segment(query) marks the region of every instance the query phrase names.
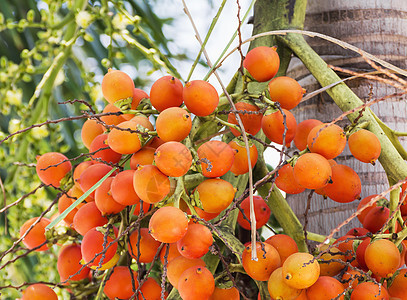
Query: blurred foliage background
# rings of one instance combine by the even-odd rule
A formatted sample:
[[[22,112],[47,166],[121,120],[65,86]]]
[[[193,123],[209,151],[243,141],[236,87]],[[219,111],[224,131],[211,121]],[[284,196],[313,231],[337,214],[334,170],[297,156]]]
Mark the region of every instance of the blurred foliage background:
[[[172,24],[172,18],[160,18],[154,11],[155,1],[139,0],[120,1],[52,0],[1,0],[0,13],[0,140],[17,131],[34,124],[77,115],[89,108],[82,103],[60,104],[65,101],[76,99],[86,100],[97,110],[103,106],[100,84],[102,77],[110,67],[130,73],[138,89],[150,84],[149,75],[157,70],[180,77],[170,61],[186,59],[185,53],[172,54],[168,48],[169,39],[163,34],[163,26]],[[15,201],[38,186],[40,182],[35,175],[35,156],[51,151],[59,151],[70,157],[75,157],[85,150],[80,142],[80,129],[85,119],[46,125],[9,138],[1,144],[0,151],[1,207]],[[39,189],[36,193],[26,198],[23,202],[0,214],[0,253],[7,251],[19,235],[19,228],[27,219],[38,216],[49,206],[56,193],[53,189]],[[11,285],[37,281],[58,282],[56,270],[56,249],[45,255],[31,254],[0,270],[0,286]],[[1,299],[16,299],[20,294],[14,289],[1,290]],[[51,217],[57,210],[54,206],[46,216]],[[170,6],[176,1],[161,1]],[[2,259],[2,264],[10,259],[11,255]],[[23,253],[19,250],[12,255]]]

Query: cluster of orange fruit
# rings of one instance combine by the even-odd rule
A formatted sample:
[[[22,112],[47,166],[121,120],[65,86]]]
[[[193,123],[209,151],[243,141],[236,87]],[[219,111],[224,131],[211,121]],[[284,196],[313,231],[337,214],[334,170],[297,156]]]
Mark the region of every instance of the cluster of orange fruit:
[[[257,161],[258,153],[255,143],[249,142],[249,156],[240,138],[241,132],[232,127],[234,139],[228,143],[217,140],[208,140],[196,146],[190,136],[193,116],[204,117],[215,114],[219,101],[219,96],[214,87],[205,81],[195,80],[182,85],[181,81],[171,76],[163,76],[152,85],[150,95],[134,86],[133,80],[122,71],[109,70],[102,81],[102,92],[108,102],[103,111],[104,115],[87,120],[82,127],[82,141],[89,151],[90,160],[83,161],[73,168],[69,159],[62,154],[52,152],[38,156],[36,168],[38,176],[44,184],[60,187],[61,181],[65,176],[72,176],[73,186],[59,198],[58,209],[61,214],[85,193],[90,194],[64,218],[65,225],[74,229],[78,234],[75,244],[63,245],[58,258],[58,271],[62,282],[85,280],[90,277],[90,269],[113,269],[104,286],[104,292],[109,299],[129,299],[137,290],[139,299],[160,299],[161,285],[151,277],[139,281],[139,274],[130,267],[117,265],[121,256],[129,255],[139,264],[152,264],[159,252],[161,264],[167,266],[167,279],[184,299],[239,299],[239,292],[236,288],[222,289],[216,287],[213,275],[206,267],[202,257],[208,252],[214,241],[211,229],[206,222],[215,218],[233,203],[236,191],[232,184],[220,177],[230,171],[236,175],[248,173],[248,158],[254,167]],[[304,91],[295,80],[285,76],[274,78],[279,68],[279,58],[274,48],[258,47],[248,53],[243,64],[252,78],[258,81],[269,81],[266,96],[280,104],[262,114],[259,107],[266,107],[267,103],[251,101],[236,102],[236,110],[248,112],[239,114],[247,134],[256,135],[261,129],[270,141],[288,145],[293,141],[297,148],[304,152],[280,168],[275,184],[286,193],[296,194],[311,189],[338,202],[349,202],[359,198],[361,185],[358,175],[349,167],[335,163],[333,159],[343,151],[347,140],[344,130],[334,124],[324,124],[317,120],[307,120],[298,124],[290,110],[300,104]],[[295,241],[285,235],[276,235],[257,247],[258,261],[251,260],[251,246],[247,246],[243,252],[241,261],[247,274],[257,281],[268,281],[269,292],[273,299],[329,299],[344,292],[345,287],[334,277],[347,264],[346,258],[336,274],[322,272],[317,260],[309,253],[299,253]],[[362,162],[373,163],[380,154],[380,144],[375,135],[362,128],[350,135],[348,141],[352,154]],[[49,246],[45,237],[45,227],[51,222],[46,217],[30,219],[22,227],[20,233],[26,248],[44,252]],[[386,256],[381,250],[393,247],[393,259],[396,246],[388,240],[378,240],[368,245],[364,242],[367,268],[377,276],[386,277],[398,269],[401,259],[391,264],[388,258],[384,265],[391,265],[390,269],[376,271],[375,264],[367,263],[373,255]],[[129,206],[133,216],[150,217],[148,225],[129,232],[128,237],[122,237],[125,228],[113,226],[122,219],[116,216]],[[178,178],[199,172],[204,176],[201,182],[190,191],[181,187],[179,206],[166,205],[166,201],[176,192]],[[261,197],[254,196],[254,207],[258,228],[264,226],[270,218],[270,209]],[[250,229],[249,216],[249,198],[240,203],[246,217],[239,213],[238,222],[244,229]],[[55,293],[46,286],[36,284],[26,289],[23,299],[29,299],[45,291]],[[364,282],[354,287],[351,299],[369,299],[355,297],[364,286],[371,290],[379,288],[379,293],[385,293],[385,287]],[[405,278],[398,275],[391,286],[406,286]],[[231,112],[228,116],[228,123],[238,125],[235,114]],[[369,254],[369,248],[382,241],[394,246],[378,246]],[[146,115],[140,114],[147,105],[155,108],[146,110]],[[93,191],[94,186],[110,173],[108,177]],[[157,115],[154,126],[148,116]],[[122,169],[123,163],[128,157],[131,161]],[[338,243],[339,252],[342,246],[349,243]],[[325,264],[338,267],[332,261]]]

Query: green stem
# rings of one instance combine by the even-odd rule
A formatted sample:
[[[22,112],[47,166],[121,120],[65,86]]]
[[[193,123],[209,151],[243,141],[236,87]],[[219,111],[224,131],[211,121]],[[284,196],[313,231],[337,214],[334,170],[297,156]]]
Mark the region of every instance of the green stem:
[[[230,128],[232,128],[239,131],[240,133],[240,127],[235,124],[230,123],[221,119],[217,117],[215,117],[215,120],[221,124]]]
[[[399,137],[400,136],[407,136],[407,132],[393,131],[394,135]]]
[[[51,29],[56,30],[63,28],[66,25],[75,20],[75,15],[73,11],[70,11],[61,21],[56,24],[52,26],[51,25]]]
[[[164,62],[158,54],[157,55],[158,51],[152,48],[149,49],[147,48],[137,40],[128,34],[122,33],[120,35],[125,41],[131,45],[135,46],[138,50],[156,66],[157,66],[166,70],[171,74],[178,78],[181,78],[180,75]]]
[[[102,299],[103,295],[103,287],[105,286],[105,282],[107,279],[109,274],[111,273],[112,269],[108,269],[110,270],[106,270],[103,276],[101,283],[100,283],[98,291],[96,296],[95,299],[96,300]]]
[[[390,128],[375,115],[373,115],[379,125],[390,141],[401,156],[404,160],[407,160],[407,152],[404,148],[403,146],[398,139],[398,137],[396,136],[394,131]]]
[[[196,66],[197,65],[205,47],[210,36],[213,31],[213,30],[226,3],[226,0],[223,0],[221,4],[221,5],[212,21],[199,52],[193,64],[187,77],[186,82],[188,82],[189,81]]]
[[[398,212],[396,212],[395,211],[397,210],[400,199],[400,189],[396,189],[391,191],[390,192],[390,206],[389,204],[390,215],[391,215],[395,212],[395,215],[390,221],[389,224],[389,228],[391,228],[391,232],[396,232],[397,218]]]
[[[395,240],[395,245],[398,246],[400,245],[405,238],[407,238],[407,227],[405,228],[401,231],[398,233],[398,237],[396,241]]]
[[[177,70],[171,63],[167,56],[161,51],[159,47],[144,28],[140,26],[139,25],[140,16],[131,16],[128,11],[124,8],[122,3],[120,4],[116,2],[114,4],[117,10],[123,14],[124,15],[132,22],[136,29],[138,33],[140,33],[147,42],[155,49],[157,54],[164,62],[167,66],[167,68],[171,74],[180,79],[181,79],[181,75],[179,74]]]
[[[159,114],[159,111],[153,109],[139,110],[134,110],[128,109],[130,110],[123,110],[122,113],[125,114]]]
[[[310,240],[315,241],[321,243],[325,242],[327,236],[318,234],[317,233],[309,232],[307,230],[307,238]],[[334,242],[335,240],[336,239],[331,239],[330,242],[330,244]]]

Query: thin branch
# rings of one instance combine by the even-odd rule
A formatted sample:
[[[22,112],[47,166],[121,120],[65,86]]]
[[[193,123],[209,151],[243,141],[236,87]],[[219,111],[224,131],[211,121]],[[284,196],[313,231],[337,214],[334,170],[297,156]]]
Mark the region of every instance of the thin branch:
[[[403,179],[405,180],[400,181],[385,191],[384,191],[375,197],[373,197],[370,201],[360,208],[344,221],[341,223],[335,228],[334,228],[326,238],[324,242],[324,243],[319,244],[318,247],[320,246],[331,239],[334,235],[337,232],[344,226],[350,222],[350,221],[356,217],[364,210],[368,207],[372,206],[375,202],[382,198],[391,191],[399,188],[403,183],[407,182],[407,179]]]
[[[48,185],[46,185],[42,183],[40,185],[35,188],[35,189],[28,193],[24,195],[14,202],[4,207],[0,210],[0,213],[2,213],[4,212],[11,207],[12,207],[18,204],[23,200],[29,196],[35,194],[37,190]]]
[[[201,56],[204,48],[215,26],[226,3],[226,0],[223,0],[216,14],[211,23],[209,28],[202,45],[198,54],[191,68],[187,77],[186,81],[187,83],[190,79],[195,68],[198,63]]]
[[[38,224],[45,215],[47,213],[51,210],[51,209],[56,203],[59,198],[59,196],[53,200],[53,201],[40,215],[31,225],[26,231],[19,239],[15,241],[11,247],[0,255],[0,261],[18,245],[28,234],[34,227],[34,226]],[[0,265],[0,270],[4,268],[7,263],[5,265],[1,266]]]
[[[407,76],[407,71],[397,67],[381,59],[380,59],[369,53],[348,43],[342,41],[338,39],[319,33],[310,31],[298,30],[277,30],[275,31],[270,31],[261,33],[253,36],[243,41],[242,44],[250,42],[258,38],[266,36],[275,35],[285,35],[289,33],[295,33],[304,35],[312,37],[318,37],[324,39],[340,46],[346,49],[348,49],[364,56],[380,64],[385,67],[398,73],[402,75]],[[235,47],[216,65],[214,69],[219,68],[226,59],[232,54],[238,50],[238,47]]]
[[[244,75],[243,61],[245,57],[244,56],[241,47],[242,43],[242,39],[241,28],[242,22],[240,18],[240,14],[241,8],[239,1],[240,0],[236,0],[237,6],[237,15],[238,25],[237,29],[238,37],[238,51],[240,55],[241,59],[240,60],[240,65],[239,69],[242,75]]]
[[[407,93],[407,85],[403,85],[392,80],[373,75],[360,73],[332,65],[327,66],[336,71],[349,74],[354,76],[354,78],[360,77],[363,78],[377,81],[386,84],[393,86],[396,88],[403,90]],[[384,69],[379,68],[382,70]],[[381,72],[384,73],[386,72]]]

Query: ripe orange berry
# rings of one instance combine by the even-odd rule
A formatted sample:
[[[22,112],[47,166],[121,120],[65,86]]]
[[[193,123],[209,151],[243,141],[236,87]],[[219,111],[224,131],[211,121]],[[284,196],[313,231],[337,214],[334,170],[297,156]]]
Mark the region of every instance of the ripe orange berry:
[[[358,284],[365,280],[366,276],[363,271],[357,271],[352,269],[348,269],[342,276],[341,280],[345,289],[348,288],[354,289]]]
[[[72,190],[68,191],[68,195],[64,194],[59,198],[58,203],[58,212],[61,214],[72,204],[74,199],[70,198],[72,195],[71,191]],[[73,221],[75,215],[78,210],[78,207],[76,207],[71,211],[70,211],[66,217],[65,216],[64,220],[68,225],[71,225]]]
[[[159,283],[153,278],[149,277],[142,285],[139,292],[138,300],[157,300],[161,299],[161,287]],[[166,291],[164,295],[164,300],[169,295]]]
[[[149,142],[149,147],[151,147],[155,149],[156,149],[161,145],[165,143],[166,142],[157,136],[156,136],[152,138],[150,144]]]
[[[64,178],[67,173],[71,171],[72,167],[71,163],[66,156],[60,153],[56,152],[49,152],[37,157],[36,172],[41,181],[45,184],[49,184],[55,187],[60,187],[60,181]]]
[[[275,180],[275,185],[276,183],[277,187],[283,191],[288,194],[297,194],[302,193],[305,189],[304,187],[299,184],[296,180],[294,176],[294,170],[293,168],[290,164],[286,164],[278,170],[278,174]]]
[[[196,206],[194,206],[195,211],[198,217],[204,219],[204,220],[209,221],[217,217],[220,213],[208,213]],[[180,209],[181,209],[187,213],[188,215],[192,215],[192,212],[184,201],[180,201]]]
[[[130,268],[126,266],[118,266],[113,269],[110,277],[107,280],[103,290],[107,297],[112,300],[117,298],[122,299],[128,299],[134,294],[138,287],[137,272],[130,270]]]
[[[142,200],[147,203],[154,204],[162,200],[169,194],[170,190],[170,181],[167,175],[163,174],[158,168],[157,166],[151,165],[140,166],[134,173],[133,178],[133,186],[136,193],[140,198]]]
[[[317,280],[320,274],[320,268],[317,260],[309,253],[304,253],[298,252],[289,256],[286,260],[283,265],[283,276],[286,284],[294,288],[300,289],[304,289],[309,287],[314,284]]]
[[[259,108],[255,105],[247,102],[237,102],[235,104],[236,110],[241,111],[245,111],[248,113],[243,113],[239,112],[238,114],[242,122],[246,132],[255,135],[260,131],[261,127],[261,122],[263,115],[259,113],[255,114],[250,112],[258,112]],[[228,115],[228,122],[234,124],[238,124],[235,114],[231,111]],[[236,136],[240,136],[242,134],[234,128],[231,128],[231,132]]]
[[[170,76],[165,76],[155,81],[151,88],[150,93],[150,99],[151,103],[157,110],[161,112],[168,108],[173,107],[178,107],[182,104],[183,100],[183,86],[180,80],[174,77]]]
[[[278,102],[282,108],[290,110],[297,106],[300,102],[305,91],[296,80],[286,76],[283,76],[272,79],[268,84],[268,90],[270,95],[270,99],[275,102]]]
[[[365,235],[368,234],[369,231],[366,229],[362,227],[354,227],[350,229],[346,234],[348,235],[352,235],[356,237],[360,237]]]
[[[58,300],[58,298],[55,292],[49,287],[44,284],[36,283],[38,284],[33,284],[27,287],[23,292],[23,296],[21,300],[45,300],[43,299],[52,300]]]
[[[292,254],[298,252],[298,247],[294,239],[287,235],[283,234],[276,234],[267,239],[265,242],[273,246],[278,252],[279,253],[282,264],[283,264],[286,259]]]
[[[129,98],[133,96],[134,83],[132,79],[125,73],[121,71],[109,69],[108,73],[103,77],[102,84],[102,93],[105,98],[109,103],[113,103],[119,100]]]
[[[323,276],[334,276],[338,274],[345,266],[344,264],[336,261],[331,261],[334,259],[339,259],[345,262],[346,258],[337,247],[331,247],[327,252],[328,245],[325,244],[318,248],[319,251],[324,252],[321,256],[319,260],[320,266],[320,275]]]
[[[107,248],[116,237],[116,233],[112,232],[116,230],[109,230],[109,233],[106,233],[106,229],[102,229],[101,227],[97,227],[89,230],[85,235],[82,240],[81,249],[82,257],[85,263],[89,263],[89,266],[98,266],[102,261],[102,265],[103,264],[111,260],[115,254],[118,246],[117,242],[112,244],[109,248]],[[106,249],[105,254],[100,253]]]
[[[249,51],[243,61],[243,67],[247,69],[251,76],[257,81],[262,82],[267,81],[274,77],[278,71],[280,63],[279,55],[276,53],[276,48],[272,47],[260,46]]]
[[[165,143],[157,148],[154,155],[155,163],[158,168],[166,175],[172,177],[179,177],[185,175],[189,170],[192,164],[192,155],[188,148],[184,144],[177,142],[170,141]]]
[[[268,221],[271,215],[271,211],[264,199],[260,196],[253,196],[254,208],[255,217],[256,221],[256,229],[258,229],[265,225]],[[245,219],[241,211],[239,210],[238,216],[237,220],[240,226],[249,231],[251,227],[250,221],[249,223],[250,217],[250,197],[246,197],[242,202],[240,206],[243,211],[245,215],[248,220]]]
[[[391,297],[399,298],[403,300],[407,299],[407,269],[401,269],[397,275],[395,277],[392,283],[388,289],[388,291]]]
[[[138,151],[142,146],[142,140],[141,135],[137,132],[143,131],[147,128],[149,131],[154,129],[150,122],[147,126],[141,123],[140,119],[135,120],[131,119],[131,120],[120,123],[118,127],[124,129],[122,130],[114,128],[109,132],[108,136],[107,143],[111,149],[118,153],[125,154],[131,154]]]
[[[196,259],[190,259],[183,256],[179,256],[169,261],[167,269],[167,273],[168,281],[176,288],[178,288],[178,285],[181,274],[186,270],[194,266],[198,266],[205,267],[205,262],[201,259],[200,258]]]
[[[372,208],[377,206],[377,202],[374,203],[374,204],[362,210],[360,214],[357,216],[361,224],[362,223],[363,225],[364,219],[367,214]],[[358,205],[357,210],[359,210],[363,207],[368,203],[369,203],[371,199],[377,196],[378,196],[378,194],[374,194],[364,198],[360,201]]]
[[[148,165],[152,165],[154,161],[154,154],[156,149],[148,146],[145,146],[135,153],[132,156],[130,160],[130,168],[134,170],[136,170],[139,166]]]
[[[165,259],[164,259],[166,251],[166,247],[169,247],[167,259],[167,263],[171,262],[174,259],[180,256],[182,256],[181,255],[178,250],[176,241],[175,243],[171,243],[163,247],[160,252],[160,260],[163,266],[165,263]]]
[[[329,300],[334,299],[340,295],[342,295],[337,300],[344,300],[344,288],[342,284],[336,279],[332,277],[326,276],[320,276],[316,282],[311,286],[307,288],[306,292],[308,299]]]
[[[84,195],[83,191],[75,185],[68,191],[68,195],[72,197],[71,199],[70,199],[73,204],[77,199],[78,199]],[[85,203],[93,201],[91,198],[88,197],[83,200],[85,201],[77,205],[76,207],[78,209],[84,205]]]
[[[370,209],[370,210],[366,215],[363,222],[363,227],[369,230],[370,232],[375,233],[380,230],[387,221],[390,215],[390,210],[386,207],[382,206],[378,206]]]
[[[149,233],[158,241],[165,243],[173,243],[179,241],[186,234],[188,227],[188,219],[185,213],[178,208],[169,206],[166,206],[159,209],[154,213],[149,222]]]
[[[37,247],[46,241],[45,232],[45,227],[51,223],[49,219],[43,217],[27,234],[22,241],[25,246],[29,249],[32,249]],[[20,237],[22,237],[28,230],[38,219],[38,217],[29,220],[25,222],[22,226],[20,230]],[[48,250],[48,245],[44,244],[39,248],[34,251],[43,251]]]
[[[297,124],[295,118],[291,112],[282,108],[283,113],[284,111],[285,119],[282,114],[279,110],[268,114],[267,113],[263,116],[262,121],[262,129],[267,138],[271,141],[281,145],[283,144],[283,137],[285,131],[285,144],[289,145],[294,138],[296,131]]]
[[[208,179],[202,182],[197,186],[196,190],[199,194],[199,198],[202,204],[203,210],[210,213],[218,213],[222,211],[228,207],[233,201],[236,190],[231,183],[222,179],[215,178],[213,179]]]
[[[185,257],[192,259],[199,258],[206,254],[213,242],[212,234],[209,229],[205,226],[201,224],[197,223],[192,223],[188,225],[187,232],[184,237],[177,242],[177,247],[180,254]]]
[[[365,255],[364,256],[367,267],[371,270],[373,274],[378,275],[382,277],[387,277],[391,276],[398,268],[400,264],[400,253],[396,245],[392,242],[388,240],[384,239],[375,240],[366,247]]]
[[[343,261],[348,261],[352,259],[355,255],[355,252],[353,246],[354,236],[352,235],[344,235],[340,237],[332,244],[335,245],[341,252],[346,253],[345,255],[345,260]]]
[[[368,163],[374,164],[380,155],[381,151],[381,147],[380,142],[376,135],[369,131],[364,129],[360,129],[349,136],[348,144],[351,152],[354,157],[360,161]]]
[[[353,201],[359,197],[361,192],[361,181],[357,173],[351,168],[345,165],[338,164],[331,167],[332,173],[331,178],[332,182],[325,186],[324,189],[326,195],[334,201],[341,203],[348,203]]]
[[[247,173],[249,170],[248,161],[248,157],[246,149],[244,142],[238,139],[234,139],[228,143],[231,148],[235,150],[234,160],[230,171],[236,175],[241,175]],[[249,142],[249,150],[251,166],[253,169],[256,164],[258,157],[258,153],[257,148],[254,143]]]
[[[97,161],[114,163],[118,163],[123,155],[114,151],[107,145],[107,141],[108,135],[106,134],[101,134],[96,137],[95,137],[90,146],[89,151],[91,153],[95,153],[91,155],[92,160]]]
[[[207,116],[214,112],[219,102],[219,96],[215,88],[209,83],[205,81],[201,80],[195,80],[187,83],[186,84],[183,89],[183,99],[185,104],[190,112],[198,116]]]
[[[126,120],[122,114],[117,114],[119,115],[108,115],[100,117],[101,120],[108,125],[117,125],[122,122],[126,121]],[[103,110],[103,113],[115,113],[120,112],[120,109],[118,107],[111,103],[108,103]],[[135,116],[131,114],[130,116],[132,117]]]
[[[82,141],[85,146],[85,147],[89,149],[92,142],[95,137],[101,134],[105,131],[105,127],[104,126],[93,119],[87,119],[82,126],[81,133],[81,137]]]
[[[273,271],[268,280],[268,290],[272,299],[279,299],[296,300],[299,295],[300,295],[301,291],[300,289],[293,288],[286,284],[283,277],[282,267],[280,267]]]
[[[80,185],[78,180],[83,172],[85,170],[94,163],[92,160],[88,160],[90,161],[84,161],[75,166],[75,168],[73,174],[73,178],[75,186],[76,187],[81,190]]]
[[[118,203],[125,206],[129,205],[133,205],[139,203],[140,198],[134,190],[133,181],[135,170],[124,170],[116,175],[112,180],[110,192],[114,200]]]
[[[306,289],[302,289],[300,295],[294,300],[309,300],[309,299],[306,295]]]
[[[273,271],[281,266],[281,262],[280,257],[276,249],[272,246],[266,243],[263,244],[265,252],[262,250],[262,246],[260,242],[256,242],[256,250],[258,259],[259,260],[255,261],[251,259],[252,253],[252,249],[251,245],[247,246],[244,250],[242,256],[242,263],[243,267],[248,275],[252,278],[259,281],[264,281],[268,280],[270,276]]]
[[[346,136],[342,128],[335,124],[322,124],[314,127],[309,133],[307,139],[307,144],[310,151],[314,153],[317,153],[323,156],[327,159],[332,159],[338,156],[344,149],[346,145]]]
[[[81,246],[76,244],[72,244],[63,247],[58,255],[57,268],[61,281],[67,281],[65,280],[76,281],[81,280],[87,278],[89,274],[90,270],[88,267],[84,267],[78,274],[76,274],[82,267],[80,262],[82,258],[81,250]]]
[[[389,300],[389,295],[386,288],[380,284],[378,284],[371,282],[364,282],[357,285],[352,292],[350,300],[368,300],[372,299],[377,300]]]
[[[191,117],[187,111],[181,108],[177,107],[170,107],[161,112],[158,116],[156,122],[156,128],[159,138],[166,142],[171,141],[175,141],[180,142],[186,138],[189,135],[192,125]]]
[[[357,246],[356,253],[356,259],[361,269],[368,271],[368,268],[366,264],[365,258],[365,254],[367,246],[371,243],[371,238],[366,238]]]
[[[101,211],[102,215],[105,215],[116,214],[122,211],[126,206],[119,203],[114,200],[112,196],[111,190],[111,186],[113,179],[112,177],[108,177],[95,191],[95,203],[100,212]]]
[[[321,121],[314,119],[308,119],[301,122],[297,125],[296,133],[294,139],[294,143],[298,150],[302,151],[303,150],[307,148],[307,140],[309,133],[315,126],[323,124]]]
[[[130,236],[128,246],[129,251],[132,257],[139,262],[144,263],[150,263],[152,262],[157,251],[161,243],[155,240],[148,232],[148,228],[140,228],[140,239],[139,236],[139,231],[137,230],[133,231]]]
[[[209,300],[225,300],[223,299],[232,300],[238,300],[240,299],[240,295],[238,289],[234,287],[228,288],[220,288],[215,286],[215,289],[213,293],[210,297]]]
[[[101,211],[97,207],[95,201],[87,203],[78,210],[73,220],[73,226],[76,231],[83,236],[91,229],[100,226],[107,224],[108,220],[106,217],[103,217]]]
[[[183,300],[204,300],[209,299],[213,292],[215,287],[215,283],[214,278],[212,274],[206,267],[198,266],[194,266],[184,271],[181,275],[179,279],[178,286],[178,290]]]
[[[328,161],[323,156],[316,153],[305,153],[297,160],[294,166],[294,177],[297,182],[302,186],[309,189],[316,189],[321,188],[328,184],[330,180],[332,173],[331,167]]]
[[[235,153],[231,146],[222,141],[212,140],[213,141],[208,141],[203,144],[198,148],[197,152],[202,168],[202,174],[206,177],[219,177],[227,173],[231,169],[234,159]]]

